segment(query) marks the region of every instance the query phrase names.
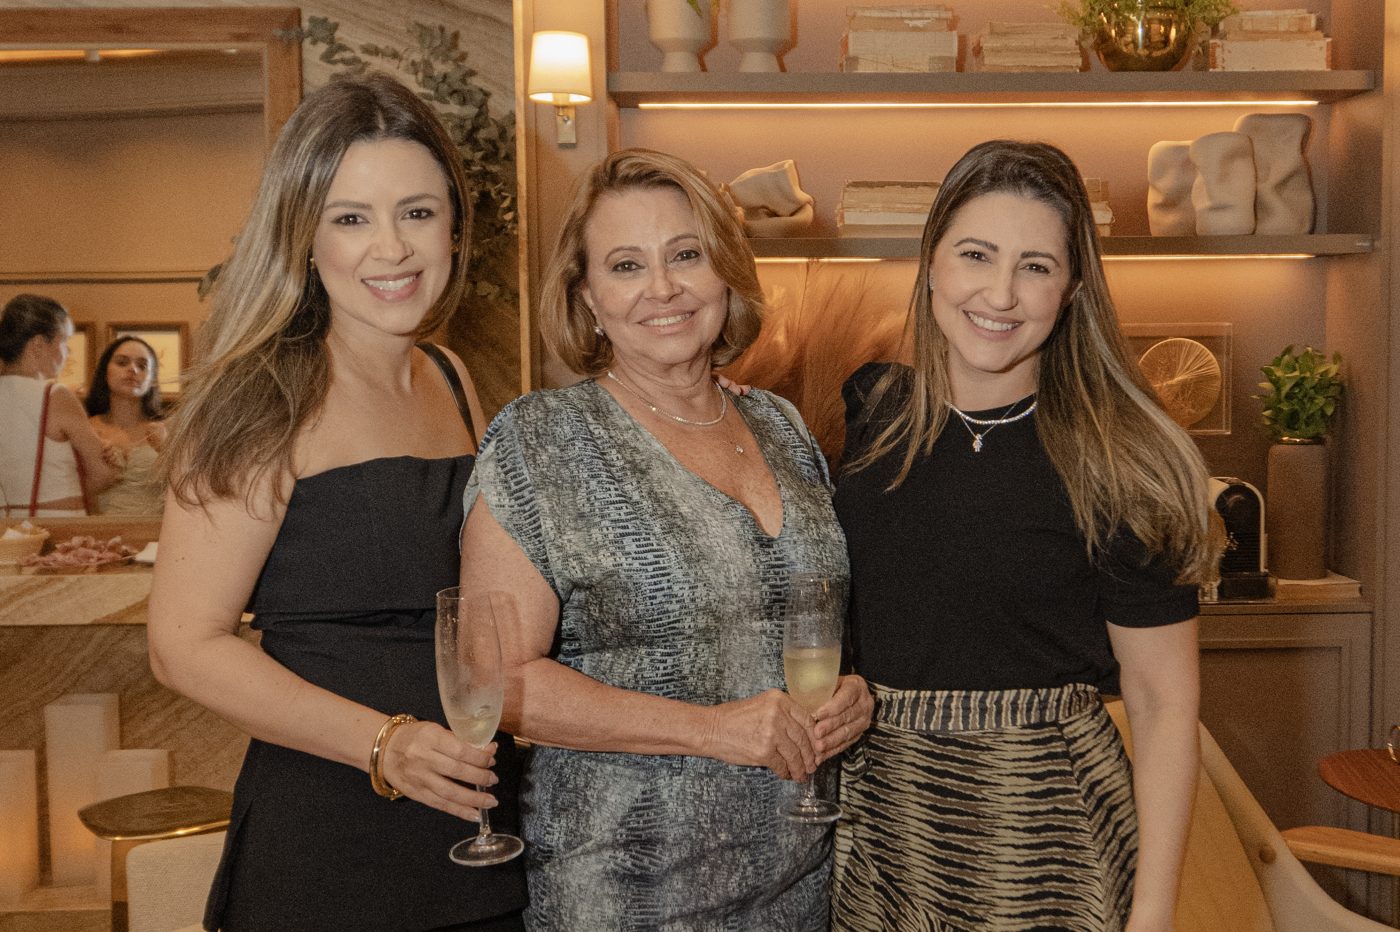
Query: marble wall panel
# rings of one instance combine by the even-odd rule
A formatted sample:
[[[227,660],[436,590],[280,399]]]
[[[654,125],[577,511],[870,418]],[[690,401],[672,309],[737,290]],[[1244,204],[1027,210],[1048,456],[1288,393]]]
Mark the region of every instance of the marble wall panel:
[[[121,747],[164,748],[171,750],[171,783],[231,789],[248,740],[245,735],[209,712],[158,684],[148,670],[145,627],[141,625],[0,626],[0,747],[39,750],[39,801],[41,821],[47,818],[43,739],[43,705],[67,693],[115,693],[119,696],[121,719]],[[41,834],[41,870],[47,880],[49,857],[46,834]],[[255,641],[256,635],[244,628],[244,636]]]

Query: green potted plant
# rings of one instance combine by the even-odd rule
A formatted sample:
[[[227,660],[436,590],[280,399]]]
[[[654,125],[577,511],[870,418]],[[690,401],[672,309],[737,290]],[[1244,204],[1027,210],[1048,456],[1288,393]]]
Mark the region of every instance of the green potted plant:
[[[1269,567],[1274,576],[1291,579],[1317,579],[1327,576],[1325,553],[1327,537],[1329,490],[1329,463],[1324,441],[1343,394],[1340,353],[1330,358],[1308,346],[1296,355],[1291,344],[1261,370],[1266,380],[1258,384],[1264,393],[1255,396],[1263,403],[1263,422],[1274,442],[1268,451],[1266,505]]]
[[[1163,71],[1176,69],[1186,61],[1203,33],[1237,10],[1230,0],[1060,0],[1055,11],[1068,23],[1077,27],[1107,68],[1114,71]]]
[[[1297,355],[1290,344],[1269,364],[1260,369],[1267,380],[1258,384],[1266,393],[1256,396],[1263,404],[1263,422],[1275,442],[1314,442],[1323,439],[1342,396],[1343,386],[1340,373],[1341,355],[1335,352],[1330,362],[1325,355],[1308,346]]]

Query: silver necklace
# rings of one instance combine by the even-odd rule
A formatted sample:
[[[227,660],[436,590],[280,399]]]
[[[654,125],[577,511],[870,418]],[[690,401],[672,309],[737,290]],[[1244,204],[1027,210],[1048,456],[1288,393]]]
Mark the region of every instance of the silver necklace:
[[[727,398],[727,393],[716,384],[712,382],[721,399],[721,408],[718,416],[710,420],[702,421],[688,419],[662,410],[638,390],[633,388],[619,378],[609,368],[605,375],[639,400],[654,413],[682,424],[698,427],[711,427],[720,423],[726,414],[728,405]],[[743,449],[738,446],[738,452],[742,453]]]
[[[974,453],[980,453],[984,445],[983,438],[993,429],[998,426],[1019,421],[1032,414],[1036,409],[1038,401],[1033,401],[1026,410],[1015,415],[1007,416],[1019,400],[1008,407],[999,418],[984,419],[971,417],[955,406],[948,402],[948,408],[958,416],[972,437],[972,449]],[[981,431],[975,430],[973,425],[983,428]]]

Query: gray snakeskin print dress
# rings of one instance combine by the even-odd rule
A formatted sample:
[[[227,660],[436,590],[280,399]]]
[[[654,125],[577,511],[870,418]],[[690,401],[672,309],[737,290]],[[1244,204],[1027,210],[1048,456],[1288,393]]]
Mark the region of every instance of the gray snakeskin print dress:
[[[710,706],[783,686],[781,604],[789,574],[802,570],[848,575],[844,538],[832,510],[827,466],[789,404],[758,389],[736,402],[758,443],[775,476],[783,500],[784,522],[777,537],[766,535],[746,508],[691,472],[594,381],[584,381],[565,389],[536,392],[513,401],[492,421],[464,496],[468,512],[478,493],[558,596],[562,611],[556,646],[557,661],[612,686]],[[587,752],[537,746],[530,752],[521,802],[530,896],[527,926],[547,930],[823,930],[827,928],[830,829],[793,824],[777,813],[798,787],[766,770],[697,757]]]

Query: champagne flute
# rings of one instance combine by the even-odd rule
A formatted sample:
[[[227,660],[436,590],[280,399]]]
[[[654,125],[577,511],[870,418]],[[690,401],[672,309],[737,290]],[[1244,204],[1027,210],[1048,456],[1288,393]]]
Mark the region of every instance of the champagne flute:
[[[498,592],[466,593],[458,586],[438,591],[435,633],[435,658],[440,699],[450,727],[461,741],[479,748],[489,743],[497,730],[502,710],[504,683],[500,645],[497,630],[498,623],[512,624],[516,604],[507,594]],[[457,843],[448,854],[453,862],[467,866],[486,866],[510,860],[523,852],[523,842],[516,836],[491,831],[488,809],[482,808],[477,837]]]
[[[833,696],[837,685],[841,654],[841,638],[844,621],[844,581],[816,574],[800,573],[791,577],[789,595],[784,614],[783,662],[786,685],[791,698],[809,714],[813,714]],[[840,807],[832,802],[816,798],[813,778],[810,774],[803,782],[801,796],[780,811],[791,820],[811,824],[823,824],[837,820],[841,815]]]

